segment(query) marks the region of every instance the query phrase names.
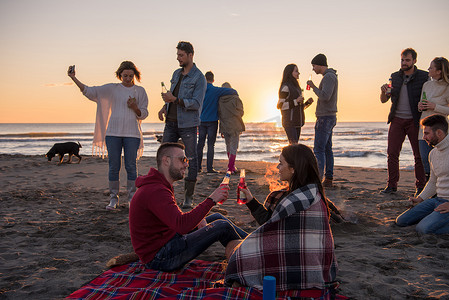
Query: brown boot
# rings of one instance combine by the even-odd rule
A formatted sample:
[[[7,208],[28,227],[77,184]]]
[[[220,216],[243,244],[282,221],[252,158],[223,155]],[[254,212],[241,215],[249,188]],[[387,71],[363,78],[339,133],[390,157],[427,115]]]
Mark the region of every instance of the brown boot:
[[[333,180],[328,178],[325,178],[322,183],[323,187],[327,188],[331,188],[334,187],[333,182]]]

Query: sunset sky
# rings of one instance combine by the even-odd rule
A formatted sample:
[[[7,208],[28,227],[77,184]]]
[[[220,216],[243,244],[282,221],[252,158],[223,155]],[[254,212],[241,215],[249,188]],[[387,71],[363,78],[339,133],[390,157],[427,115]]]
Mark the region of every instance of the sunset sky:
[[[175,47],[179,40],[191,41],[195,48],[194,60],[203,73],[211,69],[215,74],[216,86],[228,81],[239,92],[245,107],[245,122],[265,121],[280,115],[276,107],[278,89],[284,67],[290,63],[297,63],[300,71],[300,83],[303,88],[312,71],[310,61],[319,52],[327,55],[329,67],[335,68],[339,75],[338,121],[385,121],[391,104],[381,104],[379,98],[380,85],[387,82],[390,73],[400,68],[400,51],[409,46],[418,51],[418,68],[427,69],[434,56],[449,56],[449,40],[447,36],[449,21],[449,0],[409,1],[378,0],[374,1],[349,0],[345,1],[245,1],[122,1],[0,0],[0,123],[90,123],[95,121],[95,104],[83,96],[66,75],[69,64],[75,64],[78,78],[87,85],[99,85],[117,81],[113,74],[122,60],[132,60],[142,72],[141,84],[148,93],[150,115],[144,122],[158,122],[157,112],[162,106],[160,82],[168,84],[173,72],[178,66]],[[314,121],[315,104],[306,111],[307,121]],[[313,81],[318,85],[322,77],[313,73]],[[308,92],[305,97],[317,97]]]

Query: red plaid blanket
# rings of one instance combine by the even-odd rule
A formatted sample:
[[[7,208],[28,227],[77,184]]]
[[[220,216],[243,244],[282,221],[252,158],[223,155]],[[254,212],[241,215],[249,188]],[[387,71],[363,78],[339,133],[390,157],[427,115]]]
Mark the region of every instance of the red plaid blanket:
[[[126,265],[113,268],[105,272],[84,286],[67,297],[67,299],[158,299],[162,298],[169,299],[263,299],[262,292],[254,288],[241,287],[237,288],[223,287],[224,272],[221,263],[197,260],[193,260],[179,271],[170,273],[157,271],[149,269],[145,269],[141,263],[137,262]],[[316,299],[328,299],[327,297],[321,298],[318,291]],[[278,299],[287,299],[287,297],[279,295]],[[335,299],[348,299],[345,297],[339,297]]]

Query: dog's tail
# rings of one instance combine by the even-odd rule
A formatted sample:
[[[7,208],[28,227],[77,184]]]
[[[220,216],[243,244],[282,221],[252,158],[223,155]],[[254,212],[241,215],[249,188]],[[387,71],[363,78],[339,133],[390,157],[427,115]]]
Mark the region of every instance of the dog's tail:
[[[82,148],[82,144],[81,146],[80,142],[78,142],[79,148]]]

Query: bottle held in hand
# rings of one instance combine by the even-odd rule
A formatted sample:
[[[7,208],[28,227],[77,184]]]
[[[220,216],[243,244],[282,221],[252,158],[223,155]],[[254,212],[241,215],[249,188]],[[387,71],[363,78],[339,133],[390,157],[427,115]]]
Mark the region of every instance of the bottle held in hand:
[[[165,82],[161,82],[162,93],[167,93],[168,91],[164,83]]]
[[[221,182],[220,187],[223,186],[228,186],[230,182],[231,171],[227,171],[225,177],[223,179],[222,184]],[[219,200],[218,204],[224,204],[222,203],[226,200],[224,199],[220,201]]]
[[[423,104],[427,104],[428,102],[426,94],[426,93],[424,90],[421,101],[422,103]],[[422,109],[422,111],[426,111],[428,109]]]
[[[391,95],[392,83],[392,79],[390,76],[389,80],[388,85],[386,92],[386,95],[389,96]]]
[[[311,88],[309,84],[306,85],[306,90],[310,90],[310,88]],[[312,74],[310,74],[308,81],[309,79],[309,81],[312,80]]]
[[[241,192],[242,189],[246,189],[245,177],[246,173],[244,168],[240,172],[240,178],[237,190],[237,203],[241,205],[245,203],[246,203],[247,199],[246,198],[246,194],[243,192]]]

